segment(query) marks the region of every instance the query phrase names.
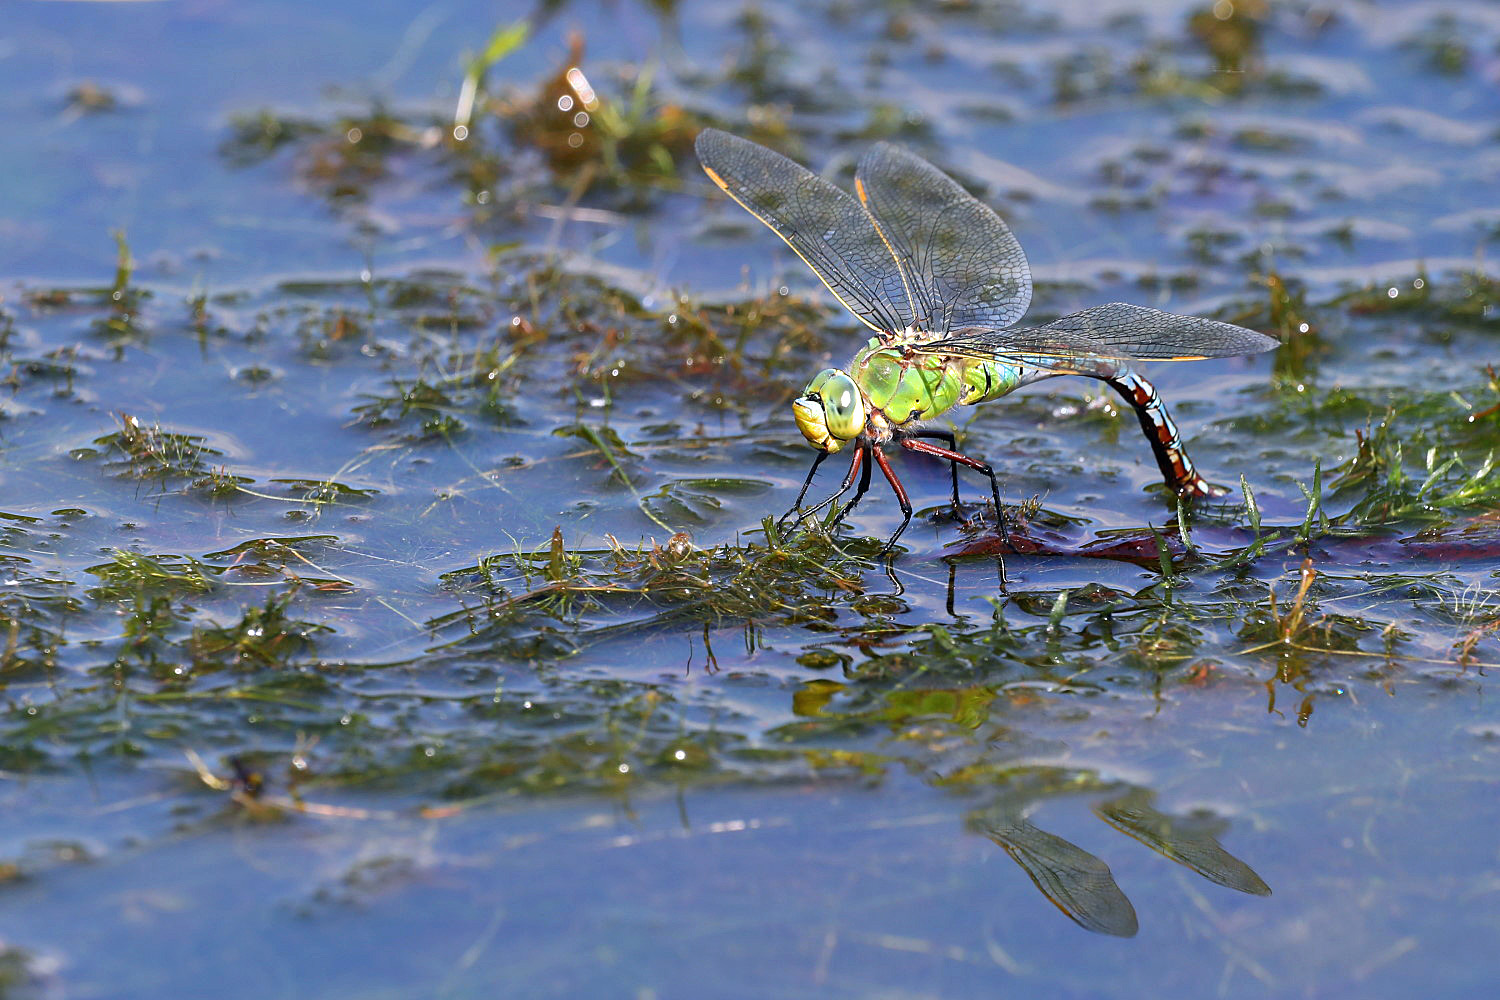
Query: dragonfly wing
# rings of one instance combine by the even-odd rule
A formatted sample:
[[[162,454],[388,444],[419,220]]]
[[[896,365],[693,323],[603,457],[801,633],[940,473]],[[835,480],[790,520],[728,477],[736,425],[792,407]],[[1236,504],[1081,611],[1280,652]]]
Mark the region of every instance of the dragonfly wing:
[[[1119,351],[1071,331],[1057,331],[1043,328],[1012,328],[1003,330],[972,328],[956,331],[944,339],[918,344],[902,345],[905,350],[917,354],[967,358],[1023,365],[1061,374],[1082,374],[1102,377],[1111,375],[1133,360]]]
[[[1093,375],[1114,363],[1138,360],[1193,360],[1258,353],[1278,345],[1274,338],[1231,324],[1120,303],[1112,303],[1069,314],[1041,327],[1002,329],[973,328],[956,331],[944,339],[907,347],[917,353],[1017,362],[1052,371]]]
[[[1082,337],[1102,345],[1116,357],[1150,360],[1194,360],[1260,353],[1279,345],[1274,338],[1236,325],[1198,317],[1180,315],[1140,306],[1117,302],[1093,307],[1061,317],[1041,329]]]
[[[904,331],[912,322],[913,312],[901,269],[864,208],[851,195],[793,161],[769,149],[716,129],[703,129],[694,144],[704,171],[721,189],[780,236],[803,259],[849,311],[878,332]]]
[[[1028,261],[1016,237],[995,212],[930,163],[899,146],[881,142],[862,157],[856,175],[856,190],[909,280],[908,295],[917,313],[917,326],[937,330],[971,327],[1005,328],[1022,319],[1031,301],[1032,281]]]

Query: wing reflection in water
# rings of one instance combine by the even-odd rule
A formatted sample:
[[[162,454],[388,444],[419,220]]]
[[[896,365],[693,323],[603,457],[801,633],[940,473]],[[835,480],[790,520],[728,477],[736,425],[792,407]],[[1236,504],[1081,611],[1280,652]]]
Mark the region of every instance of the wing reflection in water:
[[[1094,806],[1097,815],[1116,829],[1139,841],[1158,853],[1195,871],[1211,882],[1252,895],[1269,896],[1273,892],[1252,868],[1223,848],[1216,838],[1230,826],[1228,820],[1211,814],[1196,813],[1186,817],[1177,817],[1162,813],[1152,806],[1154,795],[1147,790],[1138,788],[1117,799]]]
[[[1079,926],[1096,933],[1122,937],[1134,937],[1139,927],[1136,911],[1103,860],[1071,842],[1039,828],[1020,815],[1015,804],[970,814],[970,826],[993,840],[1023,869],[1043,895]],[[1094,806],[1094,812],[1109,825],[1216,884],[1253,895],[1270,896],[1271,890],[1256,872],[1218,843],[1217,836],[1229,828],[1228,820],[1204,812],[1174,817],[1153,807],[1154,793],[1146,788],[1132,787]]]
[[[1040,891],[1074,922],[1093,932],[1123,937],[1135,936],[1139,926],[1135,909],[1117,884],[1105,862],[1074,844],[1020,819],[982,828],[1030,877]]]

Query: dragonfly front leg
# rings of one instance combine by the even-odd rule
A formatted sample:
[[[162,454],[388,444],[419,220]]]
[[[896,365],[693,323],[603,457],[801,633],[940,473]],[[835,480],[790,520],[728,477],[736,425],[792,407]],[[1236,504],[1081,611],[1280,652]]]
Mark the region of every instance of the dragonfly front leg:
[[[799,512],[802,517],[814,516],[846,493],[853,486],[856,476],[864,463],[866,457],[865,453],[867,449],[862,445],[855,448],[849,469],[838,491],[812,507]],[[868,482],[868,472],[863,478]],[[862,494],[864,489],[862,485],[860,492]]]
[[[912,506],[904,488],[892,469],[882,450],[877,447],[872,450],[874,458],[893,489],[903,514],[903,520],[901,524],[885,545],[880,554],[884,556],[890,553],[897,540],[909,524],[912,516]],[[902,441],[905,446],[907,438]]]
[[[848,504],[844,507],[832,521],[830,527],[834,526],[842,522],[852,511],[867,492],[871,481],[872,462],[866,460],[862,462],[862,471],[860,481],[855,493]],[[863,452],[869,453],[873,446],[867,442],[863,442],[860,446]],[[857,460],[855,464],[861,464]]]
[[[800,519],[802,512],[802,504],[818,469],[829,453],[819,450],[793,506],[777,520],[778,530],[795,514]]]
[[[935,456],[950,461],[953,465],[956,477],[956,466],[960,464],[980,472],[988,477],[992,490],[992,494],[997,514],[997,523],[999,532],[1002,537],[1008,538],[1009,533],[1005,521],[1004,509],[999,496],[997,479],[991,466],[978,460],[951,449],[946,449],[917,440],[911,437],[901,438],[902,446],[912,451]]]

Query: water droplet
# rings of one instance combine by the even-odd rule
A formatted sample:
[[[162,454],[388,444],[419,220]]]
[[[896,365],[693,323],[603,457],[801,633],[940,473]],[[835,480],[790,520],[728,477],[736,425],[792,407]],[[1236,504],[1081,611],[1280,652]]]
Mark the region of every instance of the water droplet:
[[[596,102],[596,95],[585,75],[578,67],[571,67],[566,72],[565,76],[569,84],[577,95],[582,105],[586,108],[593,108]]]

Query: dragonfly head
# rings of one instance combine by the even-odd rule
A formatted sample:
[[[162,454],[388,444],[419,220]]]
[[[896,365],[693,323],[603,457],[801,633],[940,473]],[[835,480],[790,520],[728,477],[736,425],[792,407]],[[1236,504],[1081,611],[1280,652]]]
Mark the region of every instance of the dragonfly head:
[[[807,386],[803,395],[793,402],[794,418],[798,427],[810,443],[827,453],[837,452],[846,442],[858,437],[865,429],[865,408],[863,395],[848,373],[834,369],[826,369],[818,374]]]

